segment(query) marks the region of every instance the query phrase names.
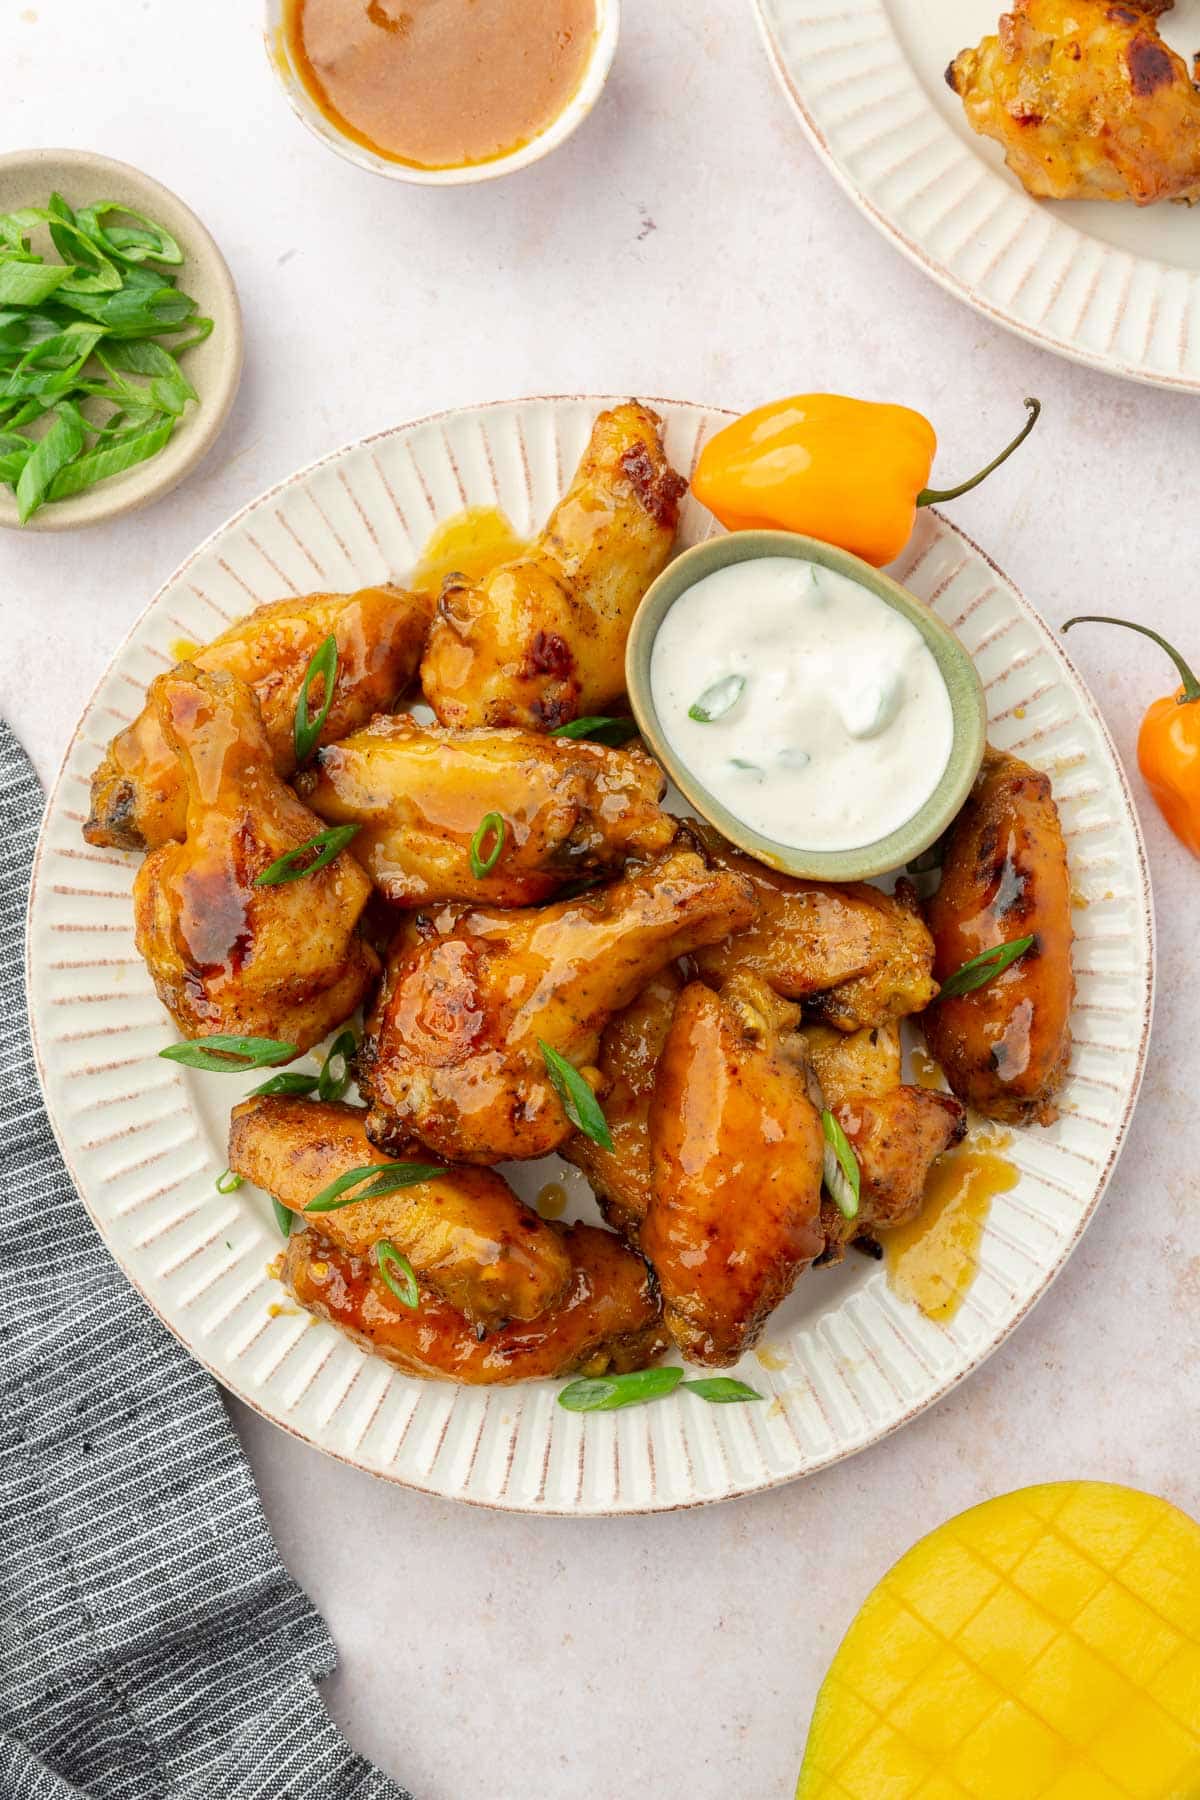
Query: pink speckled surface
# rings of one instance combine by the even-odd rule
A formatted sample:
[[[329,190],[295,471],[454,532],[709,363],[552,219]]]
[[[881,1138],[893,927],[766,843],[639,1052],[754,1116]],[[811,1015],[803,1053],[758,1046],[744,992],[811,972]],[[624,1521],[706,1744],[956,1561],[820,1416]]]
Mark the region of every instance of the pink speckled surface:
[[[7,142],[84,144],[146,166],[204,216],[227,255],[246,308],[247,376],[217,454],[162,507],[84,535],[0,543],[0,705],[48,776],[116,640],[181,556],[243,501],[331,445],[435,408],[514,393],[628,388],[745,406],[788,388],[829,387],[912,403],[935,417],[944,446],[938,472],[952,480],[1005,437],[1025,391],[1044,399],[1045,420],[1012,469],[957,505],[955,516],[1054,622],[1080,610],[1128,610],[1200,651],[1195,512],[1196,402],[1092,374],[1035,351],[952,302],[877,237],[812,158],[774,85],[747,7],[631,0],[612,82],[594,117],[559,154],[508,184],[444,194],[391,187],[337,162],[295,124],[264,65],[255,7],[211,0],[189,38],[190,81],[163,83],[178,31],[168,8],[138,11],[136,32],[116,0],[47,0],[6,15]],[[409,1782],[420,1800],[616,1800],[637,1789],[663,1800],[780,1800],[792,1790],[815,1686],[865,1590],[915,1537],[975,1500],[1022,1483],[1077,1475],[1136,1482],[1200,1515],[1196,1397],[1200,1352],[1195,928],[1200,869],[1142,806],[1158,902],[1160,995],[1151,1061],[1128,1147],[1098,1219],[1054,1291],[992,1362],[944,1404],[874,1451],[808,1482],[726,1508],[615,1522],[529,1520],[453,1507],[374,1484],[236,1412],[283,1554],[328,1615],[343,1656],[328,1699],[353,1741]],[[1071,644],[1128,759],[1144,702],[1169,684],[1153,646],[1096,630]]]

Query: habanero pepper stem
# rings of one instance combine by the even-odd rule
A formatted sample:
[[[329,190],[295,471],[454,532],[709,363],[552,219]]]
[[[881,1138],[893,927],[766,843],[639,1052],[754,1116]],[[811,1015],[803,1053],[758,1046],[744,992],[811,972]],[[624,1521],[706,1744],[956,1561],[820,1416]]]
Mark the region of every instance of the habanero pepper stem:
[[[1179,652],[1156,631],[1140,623],[1110,615],[1078,615],[1063,623],[1064,633],[1077,624],[1092,622],[1112,624],[1138,632],[1158,645],[1171,659],[1182,680],[1180,690],[1153,701],[1145,713],[1138,737],[1138,763],[1153,797],[1172,831],[1192,854],[1200,859],[1200,680]]]
[[[938,438],[930,422],[912,409],[823,393],[794,396],[757,409],[718,432],[703,449],[692,480],[692,493],[730,531],[760,528],[782,529],[840,546],[878,567],[899,557],[911,535],[919,508],[969,492],[1008,459],[1028,436],[1040,413],[1040,402],[1027,398],[1028,416],[1020,433],[989,465],[957,487],[932,490],[928,485]]]

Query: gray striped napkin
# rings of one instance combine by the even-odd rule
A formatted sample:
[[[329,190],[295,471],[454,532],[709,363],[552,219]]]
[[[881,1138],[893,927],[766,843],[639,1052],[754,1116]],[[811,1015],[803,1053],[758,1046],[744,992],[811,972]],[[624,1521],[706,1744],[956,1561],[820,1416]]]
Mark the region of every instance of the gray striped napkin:
[[[313,1682],[333,1669],[337,1655],[326,1625],[280,1563],[248,1468],[214,1384],[154,1318],[100,1245],[58,1155],[33,1070],[24,993],[24,910],[42,795],[24,752],[0,722],[0,1800],[412,1800],[345,1744],[324,1710]]]

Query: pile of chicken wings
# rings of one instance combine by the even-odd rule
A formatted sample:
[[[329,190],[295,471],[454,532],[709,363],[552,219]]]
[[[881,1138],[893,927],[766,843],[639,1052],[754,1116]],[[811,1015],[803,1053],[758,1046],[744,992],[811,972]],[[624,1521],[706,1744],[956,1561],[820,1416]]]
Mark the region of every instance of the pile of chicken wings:
[[[657,415],[633,401],[600,415],[571,487],[530,549],[474,584],[451,575],[438,596],[387,586],[268,604],[152,683],[142,715],[114,739],[94,779],[88,842],[146,853],[135,880],[136,941],[181,1036],[270,1038],[304,1054],[363,1007],[365,1026],[354,1064],[361,1106],[277,1094],[248,1098],[232,1112],[229,1165],[295,1214],[283,1274],[298,1301],[410,1373],[476,1384],[643,1368],[670,1349],[709,1366],[735,1363],[801,1274],[915,1216],[932,1162],[964,1133],[964,1102],[996,1118],[1050,1122],[1069,1047],[1070,902],[1063,842],[1046,777],[993,752],[949,841],[941,885],[924,918],[913,887],[832,886],[790,879],[736,853],[713,831],[664,811],[665,777],[644,749],[552,734],[573,721],[623,708],[625,638],[638,603],[671,554],[683,482],[666,459]],[[554,1152],[584,1171],[612,1230],[546,1220],[519,1199],[497,1166]],[[297,768],[295,718],[313,658],[331,635],[339,651],[330,705],[312,756]],[[937,1003],[938,981],[967,958],[1025,931],[1038,947],[985,988]],[[862,1172],[859,1211],[848,1219],[823,1188],[825,1110],[839,1121]],[[409,1185],[306,1216],[308,1204],[349,1172],[400,1163],[428,1171]],[[953,1094],[902,1083],[900,1020],[920,1013]],[[352,842],[324,866],[272,886],[258,877],[330,826],[357,826]],[[554,1060],[580,1075],[601,1108],[604,1130],[584,1130]],[[402,1300],[380,1266],[383,1244],[398,1250],[416,1278],[415,1306]],[[500,854],[480,861],[480,824],[501,820]],[[436,724],[396,710],[419,688]]]

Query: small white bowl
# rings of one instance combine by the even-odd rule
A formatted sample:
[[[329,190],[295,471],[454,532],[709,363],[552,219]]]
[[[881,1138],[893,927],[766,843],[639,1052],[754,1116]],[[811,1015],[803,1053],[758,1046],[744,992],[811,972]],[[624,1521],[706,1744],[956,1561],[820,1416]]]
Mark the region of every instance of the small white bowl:
[[[292,61],[284,25],[284,0],[266,0],[265,45],[269,61],[295,114],[321,142],[344,158],[369,171],[396,180],[427,186],[455,186],[495,179],[531,165],[561,145],[589,115],[603,89],[613,61],[619,36],[620,0],[596,0],[597,26],[591,54],[581,83],[561,113],[542,132],[507,155],[482,162],[443,168],[425,168],[387,158],[346,136],[319,110]]]
[[[239,385],[243,358],[243,330],[237,291],[220,249],[199,219],[175,194],[137,168],[91,152],[68,149],[34,149],[0,155],[0,212],[45,205],[52,191],[60,191],[75,208],[101,200],[115,200],[153,218],[176,237],[185,255],[178,273],[181,287],[196,299],[200,315],[214,318],[212,335],[187,353],[182,368],[199,395],[199,402],[189,404],[166,446],[155,456],[72,497],[44,505],[21,527],[13,489],[0,485],[0,525],[29,533],[63,531],[108,521],[161,499],[188,475],[208,451],[227,421]]]

